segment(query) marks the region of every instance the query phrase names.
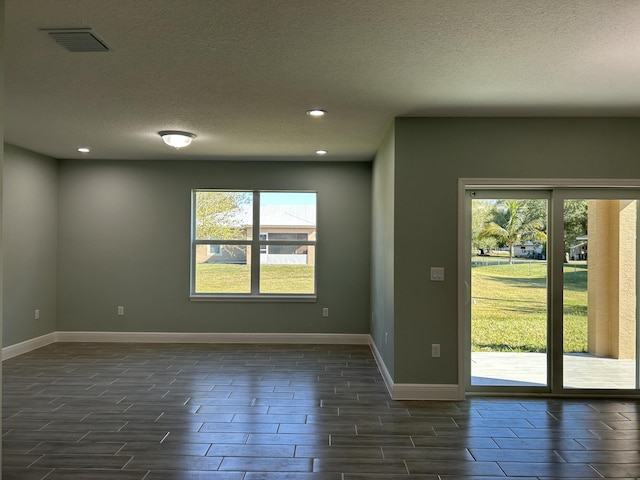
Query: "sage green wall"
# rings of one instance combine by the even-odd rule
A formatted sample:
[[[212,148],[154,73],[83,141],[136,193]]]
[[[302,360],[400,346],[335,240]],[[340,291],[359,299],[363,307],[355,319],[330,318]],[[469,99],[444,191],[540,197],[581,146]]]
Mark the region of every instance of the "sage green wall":
[[[531,178],[640,178],[640,118],[397,118],[395,124],[395,343],[394,381],[398,383],[443,384],[458,384],[457,317],[457,181],[462,177]],[[433,266],[445,267],[445,282],[429,281],[429,268]],[[430,358],[431,343],[441,343],[441,358]]]
[[[59,172],[59,240],[58,331],[224,332],[369,333],[370,299],[371,163],[351,163],[156,161],[114,161],[62,160]],[[192,188],[265,189],[308,189],[318,191],[317,303],[243,302],[189,302],[189,272],[190,192]],[[125,316],[116,316],[117,305],[125,306]],[[322,307],[329,307],[330,317],[322,318]]]
[[[0,0],[0,144],[4,145],[4,111],[3,107],[4,87],[4,68],[3,63],[4,41],[4,0]],[[4,256],[3,249],[3,242],[0,240],[0,327],[3,326],[2,310],[4,306],[2,297],[3,275],[3,260]],[[2,216],[3,206],[3,194],[2,190],[3,178],[3,152],[0,150],[0,238],[2,238],[3,226]],[[2,406],[2,367],[0,361],[0,410]],[[1,467],[2,461],[2,450],[0,441],[0,479],[2,475]],[[0,345],[3,345],[2,332],[2,327],[0,330]]]
[[[3,185],[4,201],[2,242],[4,247],[3,324],[3,346],[12,345],[52,332],[56,330],[57,225],[57,161],[45,156],[5,144]],[[40,318],[36,320],[34,313],[37,308],[40,312]]]
[[[380,146],[373,163],[372,184],[372,300],[371,335],[389,373],[393,377],[394,363],[394,232],[395,178],[394,174],[395,150],[394,129],[392,125]]]
[[[57,300],[57,321],[52,328],[45,317],[40,331],[19,323],[7,325],[6,346],[51,331],[113,331],[371,333],[395,383],[458,384],[457,274],[457,184],[459,177],[496,178],[640,178],[640,119],[630,118],[398,118],[384,139],[373,163],[246,162],[65,160],[58,163],[58,291],[49,279],[31,277],[30,289],[50,285],[48,305]],[[190,302],[188,298],[189,266],[189,216],[190,188],[307,189],[318,190],[318,298],[318,303],[250,303]],[[20,179],[13,193],[5,191],[5,202],[15,196],[42,225],[55,217],[52,178],[54,160],[8,146],[8,173]],[[44,228],[38,252],[47,252],[55,242],[56,224]],[[429,267],[445,267],[445,282],[429,282]],[[13,307],[5,302],[4,311],[40,308],[24,297]],[[12,209],[4,225],[14,224],[33,234]],[[441,343],[441,358],[430,358],[430,343]],[[125,305],[126,316],[116,316],[116,305]],[[330,307],[330,318],[321,318],[322,307]],[[4,235],[17,245],[18,232]],[[10,262],[4,274],[15,271]],[[36,212],[36,204],[48,204]]]

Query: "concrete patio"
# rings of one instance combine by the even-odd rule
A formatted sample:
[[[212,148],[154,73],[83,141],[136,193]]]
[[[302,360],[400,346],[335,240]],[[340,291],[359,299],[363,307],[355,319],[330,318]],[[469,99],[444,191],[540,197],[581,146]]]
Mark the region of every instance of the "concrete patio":
[[[546,386],[546,354],[541,353],[472,352],[472,386]],[[565,354],[564,358],[564,388],[609,389],[636,389],[636,360],[621,360],[596,357],[585,354]]]

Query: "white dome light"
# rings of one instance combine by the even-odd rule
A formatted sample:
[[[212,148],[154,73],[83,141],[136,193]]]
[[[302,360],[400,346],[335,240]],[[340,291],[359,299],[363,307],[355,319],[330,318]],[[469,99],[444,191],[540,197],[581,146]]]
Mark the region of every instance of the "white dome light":
[[[158,133],[166,144],[177,149],[185,147],[189,145],[196,136],[195,134],[187,132],[179,131],[160,131]]]

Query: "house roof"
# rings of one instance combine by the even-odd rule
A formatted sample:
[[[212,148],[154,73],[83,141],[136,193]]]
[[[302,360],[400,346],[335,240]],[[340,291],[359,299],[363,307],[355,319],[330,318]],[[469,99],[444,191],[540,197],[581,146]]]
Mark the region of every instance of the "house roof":
[[[371,160],[394,116],[640,116],[640,2],[633,0],[489,0],[116,0],[5,0],[4,81],[5,142],[58,158],[129,159],[196,159]],[[108,45],[109,51],[73,53],[60,46],[44,29],[87,27]],[[185,130],[198,135],[190,147],[178,150],[165,146],[156,132],[163,130]],[[314,107],[329,111],[324,119],[312,119],[304,113]],[[91,147],[89,155],[76,152],[79,146]],[[327,149],[328,156],[315,156],[316,149]]]
[[[316,205],[267,205],[261,207],[260,219],[261,221],[261,227],[315,227],[316,223]],[[252,206],[242,206],[237,218],[237,224],[250,225],[252,222]]]
[[[305,227],[315,227],[316,223],[316,207],[311,205],[269,205],[261,207],[261,222],[262,226],[272,226]]]

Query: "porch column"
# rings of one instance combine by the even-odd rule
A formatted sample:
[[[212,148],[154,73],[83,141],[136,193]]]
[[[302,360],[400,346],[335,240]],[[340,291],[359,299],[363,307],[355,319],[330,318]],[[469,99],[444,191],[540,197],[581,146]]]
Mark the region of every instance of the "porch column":
[[[636,237],[637,207],[635,201],[623,200],[588,200],[588,353],[598,356],[622,359],[635,359],[636,305]]]

